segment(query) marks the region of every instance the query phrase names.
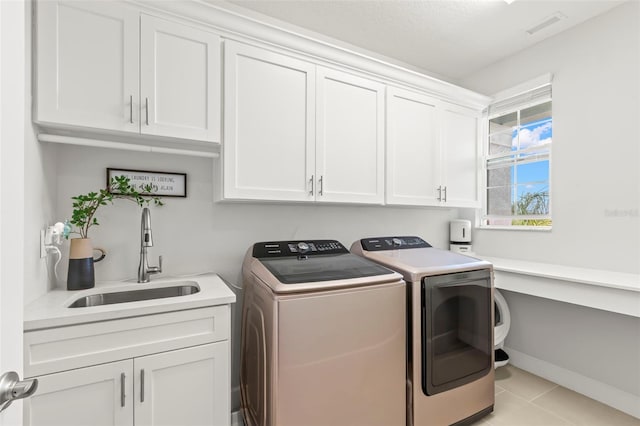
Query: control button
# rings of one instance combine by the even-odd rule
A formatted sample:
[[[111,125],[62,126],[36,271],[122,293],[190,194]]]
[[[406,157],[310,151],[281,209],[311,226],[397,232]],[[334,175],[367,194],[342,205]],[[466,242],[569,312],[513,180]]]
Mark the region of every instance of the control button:
[[[303,254],[309,252],[310,248],[308,244],[304,242],[301,242],[297,244],[297,249],[298,247],[299,252]]]
[[[392,241],[394,246],[397,247],[401,246],[403,243],[403,241],[401,239],[397,238],[393,238]]]

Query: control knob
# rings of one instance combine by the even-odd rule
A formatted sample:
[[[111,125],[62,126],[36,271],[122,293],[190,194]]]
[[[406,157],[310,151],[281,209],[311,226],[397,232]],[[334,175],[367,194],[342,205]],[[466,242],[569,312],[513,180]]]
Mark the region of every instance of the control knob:
[[[393,238],[392,241],[394,247],[400,247],[403,243],[404,242],[400,239],[398,238]]]
[[[308,244],[304,242],[301,242],[297,244],[297,247],[300,254],[304,254],[309,252],[310,250],[310,248]]]

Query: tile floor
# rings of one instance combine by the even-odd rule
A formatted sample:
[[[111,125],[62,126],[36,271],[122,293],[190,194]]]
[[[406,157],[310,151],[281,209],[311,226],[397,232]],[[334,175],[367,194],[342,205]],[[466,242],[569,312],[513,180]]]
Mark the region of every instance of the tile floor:
[[[495,403],[494,412],[475,423],[474,426],[560,426],[573,425],[596,426],[640,426],[640,420],[601,403],[510,365],[496,369]]]

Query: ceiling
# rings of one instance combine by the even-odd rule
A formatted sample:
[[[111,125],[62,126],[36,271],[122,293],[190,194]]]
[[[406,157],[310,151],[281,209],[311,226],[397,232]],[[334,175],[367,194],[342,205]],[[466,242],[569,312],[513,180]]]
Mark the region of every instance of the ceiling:
[[[232,4],[330,37],[399,61],[438,77],[455,82],[501,59],[511,55],[582,22],[612,9],[627,0],[518,0],[509,5],[503,0],[231,0]],[[526,31],[540,24],[558,12],[562,14],[557,22],[531,35]]]

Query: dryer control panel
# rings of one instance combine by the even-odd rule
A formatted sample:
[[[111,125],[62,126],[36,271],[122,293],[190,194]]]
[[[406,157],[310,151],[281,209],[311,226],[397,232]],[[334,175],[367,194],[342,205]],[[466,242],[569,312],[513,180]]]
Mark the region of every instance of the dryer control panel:
[[[286,241],[262,242],[254,244],[253,249],[253,257],[259,258],[284,257],[306,255],[304,256],[346,254],[350,252],[338,241],[334,240],[310,240],[306,241]]]
[[[392,236],[388,237],[379,237],[362,239],[361,242],[362,248],[366,251],[377,251],[388,250],[403,249],[426,248],[432,247],[431,245],[419,237],[413,236]]]

